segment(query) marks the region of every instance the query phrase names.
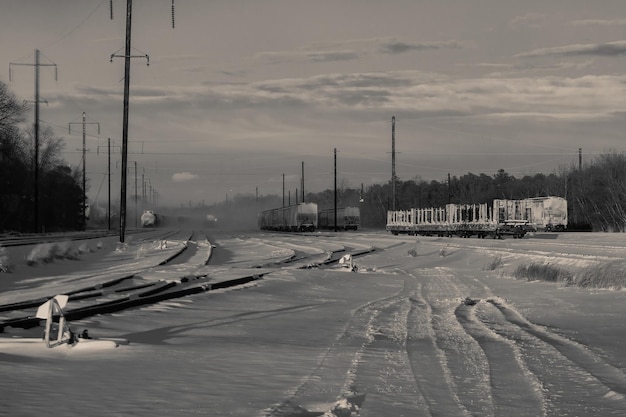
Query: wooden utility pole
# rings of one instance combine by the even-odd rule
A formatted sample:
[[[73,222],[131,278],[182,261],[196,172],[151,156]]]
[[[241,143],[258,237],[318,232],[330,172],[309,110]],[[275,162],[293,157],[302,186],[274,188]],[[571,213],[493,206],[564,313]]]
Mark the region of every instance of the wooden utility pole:
[[[106,230],[111,230],[111,138],[108,138],[108,193],[108,206],[107,211],[108,225],[108,229]]]
[[[110,59],[112,61],[114,57],[123,57],[125,61],[124,72],[124,85],[122,139],[122,155],[120,205],[120,220],[119,239],[122,244],[125,240],[126,223],[127,189],[128,153],[128,132],[130,81],[130,70],[131,58],[145,58],[149,66],[149,57],[147,54],[137,55],[132,55],[131,39],[132,29],[132,0],[127,0],[126,17],[125,50],[124,55],[112,54]],[[113,16],[111,11],[111,18]]]
[[[301,200],[303,204],[305,200],[304,187],[304,161],[302,161],[301,164],[301,190],[302,196]]]
[[[138,228],[138,195],[137,174],[137,161],[134,161],[134,166],[135,186],[135,228]]]
[[[582,148],[579,148],[579,171],[582,171]]]
[[[122,155],[121,180],[120,213],[120,234],[119,241],[125,243],[126,218],[127,170],[128,148],[128,122],[129,100],[131,52],[132,16],[132,0],[127,0],[127,5],[125,43],[125,61],[124,84],[123,113]]]
[[[449,172],[447,176],[448,190],[448,204],[452,203],[451,202],[451,177]]]
[[[395,116],[392,116],[392,211],[396,211],[396,184],[395,153]]]
[[[338,149],[334,148],[334,231],[337,232],[337,179],[337,150]]]

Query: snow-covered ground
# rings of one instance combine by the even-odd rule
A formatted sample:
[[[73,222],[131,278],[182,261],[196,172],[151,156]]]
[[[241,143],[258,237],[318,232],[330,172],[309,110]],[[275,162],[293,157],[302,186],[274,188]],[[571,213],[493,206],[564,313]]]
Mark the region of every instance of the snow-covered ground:
[[[380,233],[333,233],[296,236],[253,233],[243,236],[216,235],[212,240],[214,264],[198,265],[207,247],[197,243],[184,262],[160,268],[151,265],[177,244],[173,240],[168,248],[146,242],[129,244],[125,251],[107,250],[50,266],[18,267],[13,274],[0,274],[1,304],[42,296],[81,280],[79,271],[118,271],[120,261],[147,268],[158,278],[198,270],[213,274],[235,275],[251,269],[269,272],[262,279],[241,287],[208,292],[70,323],[75,330],[88,329],[92,337],[128,339],[130,343],[113,349],[75,350],[37,355],[0,345],[0,390],[3,400],[0,415],[25,416],[87,414],[91,416],[306,416],[306,410],[332,415],[393,416],[618,416],[626,415],[626,291],[581,289],[551,283],[514,280],[511,273],[517,265],[538,262],[554,264],[573,271],[597,263],[626,258],[626,236],[615,234],[540,234],[523,239],[490,240],[396,236]],[[343,248],[346,252],[376,247],[370,255],[354,258],[358,273],[340,267],[298,268],[299,264],[273,264],[289,257],[301,258],[304,265]],[[41,329],[25,331],[10,328],[2,337],[41,336]]]

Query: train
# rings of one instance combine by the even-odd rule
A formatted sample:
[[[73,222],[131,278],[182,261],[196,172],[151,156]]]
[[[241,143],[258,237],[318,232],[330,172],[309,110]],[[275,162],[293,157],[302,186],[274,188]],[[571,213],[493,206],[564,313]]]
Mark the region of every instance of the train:
[[[207,227],[215,227],[217,226],[217,222],[218,220],[216,216],[212,214],[207,214],[205,218],[204,223]]]
[[[516,238],[524,237],[528,232],[532,232],[542,229],[546,231],[562,231],[566,229],[568,220],[567,211],[567,202],[564,198],[551,196],[524,199],[518,200],[494,199],[492,203],[468,204],[448,204],[444,207],[403,210],[387,212],[387,219],[386,230],[395,235],[402,234],[435,236],[453,236],[470,237],[475,235],[479,238],[487,237],[500,238],[506,235],[510,235]]]
[[[296,231],[300,232],[309,231],[315,231],[318,226],[318,207],[316,203],[301,203],[293,205],[261,211],[258,216],[258,225],[261,230],[290,231]]]
[[[160,216],[155,212],[152,210],[144,210],[141,216],[141,223],[142,227],[155,227],[159,225],[161,220]]]
[[[263,211],[258,214],[258,225],[261,230],[286,231],[299,232],[311,232],[320,229],[334,229],[335,215],[335,209],[330,209],[318,210],[318,205],[315,203],[301,203],[297,204]],[[357,230],[360,226],[360,209],[356,207],[337,208],[337,228],[341,230]]]
[[[336,214],[337,230],[357,230],[360,226],[360,207],[345,207],[343,208],[337,208]],[[326,209],[318,211],[318,227],[321,229],[335,229],[335,208],[331,209]]]
[[[567,200],[561,197],[537,197],[518,200],[495,199],[493,205],[495,211],[497,209],[499,222],[527,222],[539,229],[546,231],[562,231],[566,229],[568,224],[568,211]]]

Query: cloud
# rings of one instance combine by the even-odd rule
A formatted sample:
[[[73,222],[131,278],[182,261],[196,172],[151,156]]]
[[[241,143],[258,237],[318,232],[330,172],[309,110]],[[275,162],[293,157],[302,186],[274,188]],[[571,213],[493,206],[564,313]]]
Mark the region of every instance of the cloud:
[[[172,178],[173,182],[186,182],[191,181],[198,178],[198,175],[188,172],[180,172],[178,173],[173,173]]]
[[[460,49],[464,43],[455,40],[441,41],[407,41],[394,38],[384,37],[382,38],[369,38],[310,44],[296,50],[290,51],[260,52],[255,57],[272,64],[295,62],[332,62],[357,60],[368,56],[380,54],[400,54],[430,50],[451,49]]]
[[[323,51],[311,51],[297,50],[299,51],[275,52],[264,52],[257,54],[257,58],[272,64],[295,62],[305,62],[309,61],[316,62],[330,62],[356,60],[360,57],[359,52],[347,50]]]
[[[454,40],[448,41],[422,42],[406,42],[394,40],[383,43],[380,47],[380,52],[387,54],[399,54],[416,51],[447,49],[458,49],[462,47],[462,43]]]
[[[331,73],[308,77],[275,79],[246,83],[200,85],[192,87],[168,85],[134,89],[132,113],[134,125],[144,125],[148,129],[138,141],[160,139],[187,141],[179,132],[191,127],[203,133],[204,142],[222,147],[237,147],[244,141],[256,141],[261,137],[280,146],[292,135],[305,137],[312,130],[329,128],[335,124],[354,123],[374,119],[383,120],[393,114],[416,119],[429,117],[500,118],[552,118],[578,120],[614,118],[615,112],[626,110],[622,97],[626,94],[626,76],[617,75],[569,77],[559,75],[547,76],[519,76],[514,68],[495,68],[507,72],[479,77],[454,78],[438,74],[413,70],[384,72]],[[119,109],[121,95],[105,89],[83,88],[79,94],[92,94],[91,101]],[[553,71],[557,68],[570,68],[572,63],[562,63],[551,67],[539,66],[536,70]],[[191,173],[181,172],[174,177],[175,182],[190,179]],[[76,102],[75,97],[59,97],[56,101]],[[154,125],[155,118],[168,121],[164,124]],[[535,67],[520,68],[527,74]],[[220,137],[218,142],[209,140]]]
[[[513,29],[528,28],[535,29],[546,25],[547,20],[547,16],[543,14],[535,13],[527,13],[527,14],[515,17],[509,21],[509,26]]]
[[[533,50],[515,55],[515,57],[529,57],[552,56],[603,56],[607,57],[614,56],[619,56],[626,53],[626,41],[616,41],[614,42],[596,44],[576,44],[557,47],[543,48]]]
[[[626,25],[626,19],[581,19],[579,20],[575,20],[571,23],[576,26],[595,26],[593,25],[602,26],[621,26]]]

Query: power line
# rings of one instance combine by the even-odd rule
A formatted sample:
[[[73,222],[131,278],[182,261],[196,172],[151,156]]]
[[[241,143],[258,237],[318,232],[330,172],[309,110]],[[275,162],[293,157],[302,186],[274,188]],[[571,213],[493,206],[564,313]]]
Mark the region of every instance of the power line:
[[[74,27],[66,33],[54,41],[53,41],[42,48],[43,49],[47,49],[69,36],[82,26],[102,5],[106,0],[102,0],[89,14]]]

